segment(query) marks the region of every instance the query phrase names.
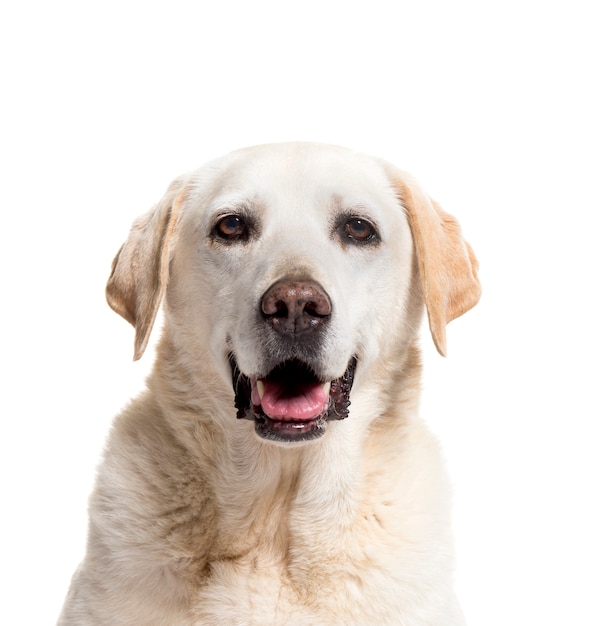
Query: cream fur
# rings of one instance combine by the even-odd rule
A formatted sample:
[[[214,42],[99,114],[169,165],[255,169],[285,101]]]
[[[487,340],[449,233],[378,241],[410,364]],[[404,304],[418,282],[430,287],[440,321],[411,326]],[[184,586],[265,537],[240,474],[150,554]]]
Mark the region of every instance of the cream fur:
[[[175,181],[161,202],[137,222],[114,262],[108,288],[109,304],[136,327],[135,356],[142,355],[162,296],[165,302],[165,327],[147,390],[116,418],[91,501],[87,555],[74,576],[59,625],[347,625],[457,626],[464,623],[453,592],[448,482],[437,443],[416,414],[421,368],[416,341],[423,308],[429,305],[432,333],[441,352],[445,350],[444,324],[474,305],[479,297],[475,258],[452,224],[408,176],[375,159],[330,146],[310,144],[282,144],[239,150]],[[233,351],[244,374],[258,372],[261,356],[255,341],[254,317],[261,295],[278,277],[305,273],[321,284],[333,301],[333,318],[321,352],[325,380],[340,377],[353,354],[359,359],[348,419],[330,423],[323,438],[305,443],[273,444],[259,438],[249,420],[236,420],[227,354]],[[243,206],[257,217],[259,235],[243,246],[218,246],[208,236],[216,216]],[[377,246],[348,247],[332,235],[332,216],[351,208],[370,216],[380,228],[381,242]],[[447,256],[439,243],[448,240]]]

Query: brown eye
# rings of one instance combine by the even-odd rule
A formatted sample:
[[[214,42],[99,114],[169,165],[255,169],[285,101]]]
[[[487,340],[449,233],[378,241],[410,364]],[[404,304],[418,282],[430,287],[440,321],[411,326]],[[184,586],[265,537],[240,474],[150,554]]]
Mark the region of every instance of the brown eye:
[[[239,240],[247,238],[248,232],[248,227],[246,221],[242,218],[236,215],[229,215],[220,219],[215,226],[214,230],[217,236],[225,240]]]
[[[373,225],[364,219],[358,218],[350,218],[343,224],[342,231],[345,238],[351,240],[355,243],[367,243],[375,239],[377,235],[376,231]]]

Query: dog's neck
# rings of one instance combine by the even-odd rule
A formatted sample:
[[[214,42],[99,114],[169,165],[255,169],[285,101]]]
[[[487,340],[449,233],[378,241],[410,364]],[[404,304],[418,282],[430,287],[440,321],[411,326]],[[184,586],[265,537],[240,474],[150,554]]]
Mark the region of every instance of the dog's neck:
[[[354,387],[349,417],[341,422],[330,422],[326,433],[319,440],[291,446],[268,443],[255,434],[252,421],[236,419],[232,396],[225,398],[224,385],[215,372],[192,373],[188,365],[190,359],[180,358],[168,336],[164,335],[157,348],[161,355],[148,382],[150,391],[161,404],[164,419],[182,446],[187,448],[203,474],[216,477],[211,487],[222,539],[218,543],[239,555],[256,543],[271,540],[273,548],[286,550],[293,532],[300,542],[306,538],[320,551],[324,528],[343,530],[352,524],[360,509],[360,499],[373,489],[373,477],[367,473],[368,455],[380,455],[387,475],[389,470],[389,458],[399,458],[408,422],[416,413],[421,365],[418,350],[410,345],[398,355],[401,364],[393,380],[367,381],[361,371]],[[214,419],[209,419],[200,407],[214,406]],[[191,381],[187,387],[181,381]]]

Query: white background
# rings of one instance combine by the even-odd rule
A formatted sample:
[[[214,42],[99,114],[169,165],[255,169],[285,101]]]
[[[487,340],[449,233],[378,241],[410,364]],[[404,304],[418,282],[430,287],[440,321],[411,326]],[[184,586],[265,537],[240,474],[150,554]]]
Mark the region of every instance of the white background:
[[[104,286],[113,257],[134,218],[157,200],[173,177],[227,151],[250,144],[296,139],[332,142],[381,156],[412,172],[461,223],[480,260],[484,294],[481,305],[448,327],[449,357],[443,360],[426,340],[423,413],[442,440],[456,487],[455,527],[459,554],[458,587],[470,626],[605,625],[604,407],[603,180],[605,162],[604,23],[596,1],[423,2],[229,2],[20,2],[7,1],[0,12],[2,94],[0,101],[2,302],[1,375],[0,623],[15,625],[53,624],[85,544],[87,498],[111,418],[141,386],[154,354],[132,364],[133,330],[104,304]]]

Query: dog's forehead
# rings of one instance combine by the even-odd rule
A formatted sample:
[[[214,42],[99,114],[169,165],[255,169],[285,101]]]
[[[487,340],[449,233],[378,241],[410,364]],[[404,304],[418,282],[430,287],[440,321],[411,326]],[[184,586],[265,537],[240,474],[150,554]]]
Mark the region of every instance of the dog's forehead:
[[[284,144],[271,144],[238,150],[209,164],[198,172],[198,184],[211,190],[211,197],[218,202],[222,199],[242,197],[268,204],[281,204],[288,199],[299,208],[302,203],[308,206],[324,205],[336,198],[342,199],[345,203],[377,205],[395,200],[395,196],[383,164],[378,159],[335,146],[307,143],[288,143]]]

